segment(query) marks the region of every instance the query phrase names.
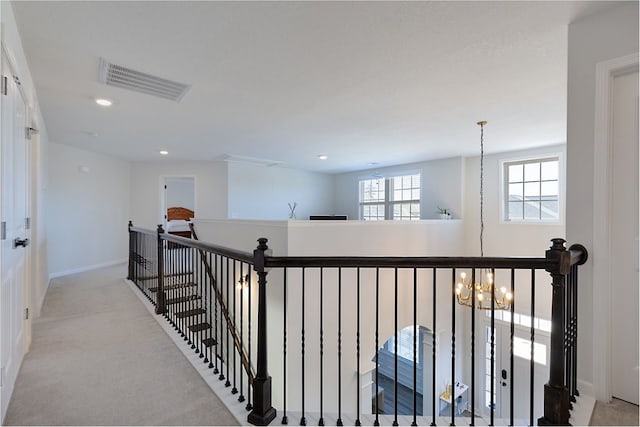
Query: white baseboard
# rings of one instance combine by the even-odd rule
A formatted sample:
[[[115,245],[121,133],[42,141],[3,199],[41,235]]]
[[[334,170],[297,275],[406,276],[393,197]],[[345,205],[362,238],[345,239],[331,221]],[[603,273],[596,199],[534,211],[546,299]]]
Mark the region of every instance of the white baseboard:
[[[119,259],[121,260],[116,260],[104,263],[98,264],[72,269],[67,270],[49,274],[49,280],[60,277],[69,275],[93,270],[101,268],[110,267],[116,265],[127,263],[129,259]]]

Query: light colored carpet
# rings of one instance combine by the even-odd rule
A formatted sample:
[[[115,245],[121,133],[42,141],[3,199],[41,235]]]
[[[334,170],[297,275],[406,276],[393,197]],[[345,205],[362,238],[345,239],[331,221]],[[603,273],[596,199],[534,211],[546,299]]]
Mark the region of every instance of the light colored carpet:
[[[639,426],[639,406],[614,398],[608,403],[597,401],[596,402],[589,425],[594,426]]]
[[[25,357],[5,420],[5,425],[238,425],[235,419],[173,343],[122,279],[126,274],[125,265],[113,267],[54,279],[50,285],[40,317],[33,324],[33,339],[30,351]]]

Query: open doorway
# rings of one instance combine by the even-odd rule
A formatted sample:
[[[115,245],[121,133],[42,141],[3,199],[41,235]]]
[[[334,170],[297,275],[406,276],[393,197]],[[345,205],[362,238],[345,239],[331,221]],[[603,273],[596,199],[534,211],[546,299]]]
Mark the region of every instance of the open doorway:
[[[195,177],[191,176],[164,176],[162,179],[162,216],[165,229],[168,233],[179,235],[183,237],[191,237],[191,232],[189,226],[190,220],[195,217],[196,204],[195,195]]]

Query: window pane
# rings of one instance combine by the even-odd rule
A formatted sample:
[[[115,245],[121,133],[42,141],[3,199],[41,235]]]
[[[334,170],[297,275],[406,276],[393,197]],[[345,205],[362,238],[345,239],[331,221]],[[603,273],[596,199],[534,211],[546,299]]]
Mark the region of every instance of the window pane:
[[[541,180],[559,180],[559,163],[557,159],[552,161],[546,161],[541,163]]]
[[[540,202],[538,202],[528,201],[524,203],[524,218],[527,219],[540,219]]]
[[[558,181],[549,181],[547,182],[541,182],[541,197],[549,199],[557,199],[558,195]]]
[[[524,209],[523,204],[522,202],[509,202],[509,214],[508,219],[522,220],[524,218],[524,214],[523,209]]]
[[[524,165],[524,171],[525,181],[539,181],[540,179],[540,163],[528,163]]]
[[[402,190],[400,189],[395,189],[393,193],[393,200],[402,200]]]
[[[523,199],[523,184],[519,183],[515,184],[509,184],[509,195],[508,200],[511,201],[522,201]]]
[[[541,201],[541,219],[559,219],[559,207],[557,201]]]
[[[509,182],[522,182],[523,180],[523,166],[522,164],[518,164],[516,165],[509,165],[508,168],[508,172]]]
[[[531,183],[525,183],[524,186],[524,195],[526,200],[530,200],[534,199],[535,200],[539,199],[540,193],[540,183],[538,182],[535,182]]]
[[[414,189],[412,190],[411,199],[414,200],[419,200],[420,198],[420,189]]]

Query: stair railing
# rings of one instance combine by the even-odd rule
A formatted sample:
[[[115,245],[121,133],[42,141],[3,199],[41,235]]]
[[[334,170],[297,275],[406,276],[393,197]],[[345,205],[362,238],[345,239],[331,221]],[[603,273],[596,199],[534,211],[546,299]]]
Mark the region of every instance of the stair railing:
[[[164,259],[165,266],[155,276],[169,278],[189,273],[197,284],[194,292],[188,292],[175,281],[164,286],[166,315],[197,352],[216,363],[208,365],[230,386],[230,376],[236,381],[236,359],[241,367],[239,378],[248,378],[248,421],[255,425],[267,425],[275,419],[274,392],[283,411],[282,424],[288,424],[290,414],[300,415],[299,424],[306,426],[310,408],[322,426],[329,415],[337,425],[342,425],[346,415],[357,425],[371,421],[375,425],[385,422],[417,425],[418,416],[429,411],[431,426],[441,422],[442,389],[433,373],[431,384],[424,383],[425,396],[430,385],[430,398],[418,406],[416,369],[418,349],[417,324],[427,324],[431,330],[431,355],[423,354],[426,367],[430,355],[432,372],[448,363],[446,382],[452,386],[465,377],[470,384],[468,404],[453,398],[449,400],[449,425],[456,425],[456,414],[464,412],[474,426],[476,416],[488,416],[490,425],[494,425],[498,376],[496,370],[496,325],[500,322],[510,328],[508,362],[514,375],[514,330],[524,325],[515,325],[514,303],[507,312],[501,312],[492,305],[490,311],[482,311],[474,304],[469,308],[460,306],[456,300],[457,274],[466,270],[474,280],[486,269],[518,299],[530,302],[529,322],[530,370],[528,378],[509,378],[508,408],[501,408],[510,425],[527,424],[555,425],[568,423],[570,403],[578,395],[576,376],[577,354],[577,267],[587,261],[587,250],[579,244],[565,248],[563,239],[556,239],[544,258],[440,257],[323,257],[272,256],[265,238],[258,239],[258,248],[251,254],[159,232],[156,237],[162,242],[163,256],[155,255],[142,244],[153,233],[130,226],[129,278],[148,296],[154,291],[144,283],[151,274],[143,266],[154,265],[154,256]],[[545,271],[552,276],[549,380],[544,386],[543,414],[533,409],[538,393],[534,388],[537,353],[533,349],[539,336],[536,327],[539,321],[536,290],[541,290]],[[378,391],[380,353],[389,331],[394,339],[394,370],[393,405],[392,419],[381,416],[377,398],[369,408],[364,404],[372,388],[365,385],[368,368],[362,368],[373,352],[372,385]],[[398,342],[400,326],[408,321],[414,325],[412,338],[413,364],[411,419],[399,414]],[[284,299],[277,307],[284,319],[282,335],[268,327],[267,282],[274,270],[282,272],[283,283],[271,282],[268,286],[284,290]],[[268,342],[282,342],[282,377],[275,392],[267,361]],[[257,276],[257,300],[251,300],[251,285],[238,296],[243,299],[236,307],[237,292],[230,294],[238,276],[251,280],[250,268]],[[209,325],[209,347],[204,353],[193,331],[203,328],[202,320],[178,316],[193,308]],[[476,385],[484,359],[487,367],[488,389]],[[530,385],[528,398],[514,395],[515,382]],[[528,420],[513,405],[529,401]],[[479,320],[488,322],[487,332],[477,335]],[[257,313],[256,337],[251,338],[252,315]],[[292,340],[291,325],[299,328],[299,341]],[[330,360],[336,371],[328,375],[324,367]],[[311,324],[315,332],[305,328],[305,320]],[[250,368],[252,359],[256,364],[255,375]],[[170,244],[176,244],[180,249],[169,249]]]

